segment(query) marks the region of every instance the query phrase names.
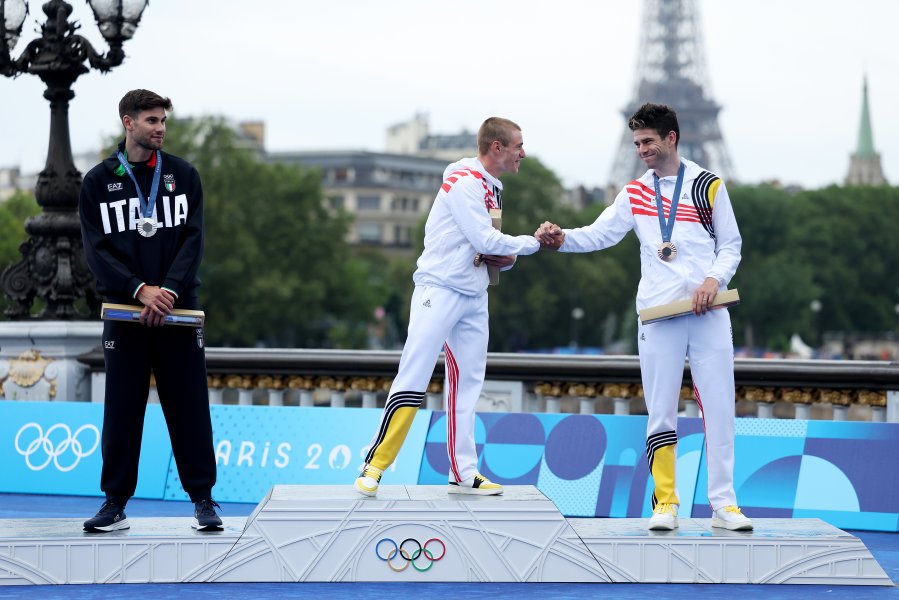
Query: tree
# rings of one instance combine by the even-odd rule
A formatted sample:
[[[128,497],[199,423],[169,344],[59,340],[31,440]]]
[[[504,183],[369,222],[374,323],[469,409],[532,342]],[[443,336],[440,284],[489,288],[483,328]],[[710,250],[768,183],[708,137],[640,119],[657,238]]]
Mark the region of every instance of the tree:
[[[886,187],[837,187],[801,192],[792,196],[769,186],[733,188],[731,195],[743,238],[743,260],[732,284],[741,288],[741,306],[732,312],[736,342],[786,351],[791,333],[797,333],[818,344],[824,331],[877,333],[896,329],[895,305],[899,299],[899,240],[893,231],[899,215],[899,189]]]
[[[207,314],[207,342],[212,345],[326,346],[362,347],[373,301],[362,264],[352,258],[345,238],[351,218],[346,213],[330,214],[324,205],[319,172],[263,163],[251,150],[241,148],[232,129],[220,117],[169,121],[165,150],[191,162],[198,170],[203,181],[206,236],[205,254],[201,269],[201,301]]]
[[[609,251],[579,255],[542,251],[532,256],[520,257],[512,270],[502,276],[500,286],[490,290],[491,318],[491,351],[516,351],[524,349],[546,349],[574,344],[580,346],[604,346],[620,336],[621,317],[630,305],[629,316],[635,318],[633,305],[636,284],[621,261],[620,252]],[[595,206],[580,215],[562,203],[563,188],[555,174],[534,157],[522,162],[519,174],[504,178],[504,208],[503,231],[511,235],[532,234],[543,221],[552,221],[568,229],[592,223],[599,211]],[[576,318],[575,309],[582,311],[582,318]]]
[[[799,260],[793,229],[795,225],[795,198],[783,191],[766,185],[750,187],[735,187],[729,191],[742,238],[742,260],[730,287],[741,291],[741,305],[731,311],[735,344],[787,351],[792,333],[800,333],[807,340],[814,339],[815,325],[808,310],[811,301],[820,295],[820,290],[813,280],[813,271],[807,263]]]
[[[793,239],[797,248],[798,259],[812,267],[814,283],[820,288],[820,326],[822,330],[849,332],[875,332],[896,330],[895,304],[899,299],[899,238],[895,231],[899,216],[899,189],[887,187],[831,187],[799,194],[796,199]]]
[[[27,219],[40,213],[41,209],[33,194],[18,191],[4,202],[0,202],[0,272],[23,258],[18,247],[29,238],[24,228],[24,224]],[[0,320],[6,319],[4,313],[9,304],[5,295],[0,294]]]

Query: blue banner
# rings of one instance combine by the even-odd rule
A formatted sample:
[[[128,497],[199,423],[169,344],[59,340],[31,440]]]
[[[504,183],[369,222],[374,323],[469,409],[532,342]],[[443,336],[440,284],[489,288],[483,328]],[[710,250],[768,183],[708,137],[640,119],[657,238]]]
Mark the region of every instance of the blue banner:
[[[734,476],[737,496],[747,515],[760,517],[803,518],[818,517],[838,527],[868,530],[899,531],[899,479],[894,465],[899,464],[899,424],[761,419],[737,419],[735,444],[736,464]],[[705,457],[703,457],[692,516],[705,517],[711,515],[705,494],[706,476]]]
[[[840,528],[899,531],[899,478],[894,467],[899,463],[899,424],[761,419],[737,419],[735,485],[738,500],[749,517],[818,517]],[[648,517],[652,484],[645,455],[646,416],[481,413],[476,416],[475,436],[482,474],[506,485],[534,485],[555,502],[564,515],[574,517]],[[351,484],[379,422],[382,410],[278,407],[211,406],[218,479],[213,495],[220,501],[258,502],[274,484]],[[0,406],[0,492],[100,496],[102,403],[1,401]],[[384,484],[445,484],[448,478],[445,413],[420,410],[396,463],[384,476]],[[184,499],[160,405],[147,406],[136,498]],[[708,518],[705,442],[701,418],[678,419],[677,486],[684,516]]]
[[[352,485],[378,426],[383,411],[379,409],[336,409],[312,407],[276,407],[212,406],[211,411],[217,466],[217,481],[213,494],[218,501],[258,502],[274,484],[328,485],[340,484]],[[414,420],[406,441],[396,461],[384,475],[384,484],[415,484],[418,480],[421,452],[430,419],[430,411],[421,410]],[[186,499],[173,461],[165,493],[165,499]]]
[[[492,480],[508,485],[535,485],[555,503],[566,516],[638,517],[651,515],[649,504],[652,487],[645,455],[646,416],[478,413],[476,417],[475,438],[481,473]],[[701,424],[698,419],[679,419],[682,440],[678,447],[678,491],[682,502],[688,505],[692,503],[704,437]],[[419,483],[433,485],[447,482],[449,467],[446,446],[446,418],[444,412],[435,412],[425,445]]]
[[[0,468],[3,492],[100,496],[100,476],[102,464],[101,434],[104,404],[65,402],[42,402],[0,401]],[[163,498],[171,449],[166,428],[159,405],[149,405],[146,412],[138,482],[135,497],[156,499]]]
[[[899,479],[893,466],[899,464],[899,424],[815,421],[747,418],[736,420],[734,490],[743,509],[749,517],[818,517],[838,527],[899,532]],[[507,485],[534,484],[568,517],[649,517],[653,485],[645,456],[646,417],[636,416],[478,413],[475,434],[482,474],[493,480]],[[678,418],[677,485],[683,516],[710,518],[707,491],[707,470],[703,424],[700,418]],[[445,413],[434,412],[426,441],[419,484],[440,484],[448,480]]]

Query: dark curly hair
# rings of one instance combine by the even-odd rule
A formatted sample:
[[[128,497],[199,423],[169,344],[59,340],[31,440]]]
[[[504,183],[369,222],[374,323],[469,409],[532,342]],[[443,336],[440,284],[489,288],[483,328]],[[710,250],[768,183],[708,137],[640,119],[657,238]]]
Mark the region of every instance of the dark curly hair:
[[[676,112],[668,106],[663,104],[645,103],[632,115],[628,121],[628,126],[631,131],[645,128],[654,129],[663,139],[670,131],[674,131],[676,135],[675,146],[680,141],[680,132]]]
[[[166,111],[171,111],[173,107],[170,99],[159,95],[151,91],[143,89],[136,89],[128,92],[120,99],[119,108],[120,120],[126,115],[136,119],[138,113],[155,108],[162,108]]]

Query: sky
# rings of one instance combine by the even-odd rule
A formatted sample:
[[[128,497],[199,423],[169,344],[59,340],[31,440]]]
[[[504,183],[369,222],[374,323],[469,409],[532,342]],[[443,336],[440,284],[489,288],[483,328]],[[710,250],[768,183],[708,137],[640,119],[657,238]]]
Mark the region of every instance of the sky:
[[[625,123],[621,111],[631,101],[635,86],[643,3],[635,0],[490,0],[445,2],[414,0],[304,2],[293,0],[151,0],[133,39],[125,43],[126,62],[106,75],[93,70],[76,81],[69,115],[73,152],[94,151],[120,130],[117,102],[128,89],[143,87],[173,98],[173,119],[213,114],[236,120],[263,120],[266,126],[266,148],[271,151],[346,149],[383,150],[386,128],[426,112],[432,133],[474,132],[486,116],[509,117],[522,126],[526,150],[556,172],[566,185],[606,186]],[[723,107],[718,120],[738,179],[746,184],[772,180],[814,188],[842,182],[857,142],[864,78],[867,74],[875,144],[888,181],[899,183],[899,120],[888,107],[899,105],[899,0],[698,0],[711,97]],[[40,171],[46,159],[50,113],[39,78],[25,73],[14,80],[0,77],[0,167],[18,166],[26,173]],[[104,52],[106,48],[86,1],[70,0],[84,36]],[[39,0],[30,0],[31,11],[13,55],[18,56],[44,19]]]

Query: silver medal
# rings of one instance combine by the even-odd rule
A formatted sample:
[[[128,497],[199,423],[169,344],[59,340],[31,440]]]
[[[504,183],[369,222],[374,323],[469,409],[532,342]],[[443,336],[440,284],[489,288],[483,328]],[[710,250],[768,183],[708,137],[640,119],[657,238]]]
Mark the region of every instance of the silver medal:
[[[154,236],[159,225],[156,222],[152,217],[144,217],[139,220],[137,230],[140,235],[147,238]]]

